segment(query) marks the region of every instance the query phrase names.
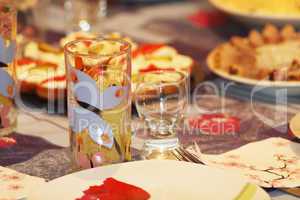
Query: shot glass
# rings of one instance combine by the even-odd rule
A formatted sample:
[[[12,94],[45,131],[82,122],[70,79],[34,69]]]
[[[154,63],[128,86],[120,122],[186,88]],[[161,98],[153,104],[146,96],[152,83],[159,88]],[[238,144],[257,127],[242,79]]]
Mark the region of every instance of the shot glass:
[[[144,147],[142,155],[145,159],[150,158],[158,152],[162,153],[170,151],[179,146],[179,141],[177,135],[177,131],[181,124],[186,108],[188,101],[188,77],[181,72],[171,71],[157,71],[153,72],[149,72],[141,75],[139,83],[135,92],[135,103],[139,116],[144,122],[145,127],[143,132],[145,140]]]

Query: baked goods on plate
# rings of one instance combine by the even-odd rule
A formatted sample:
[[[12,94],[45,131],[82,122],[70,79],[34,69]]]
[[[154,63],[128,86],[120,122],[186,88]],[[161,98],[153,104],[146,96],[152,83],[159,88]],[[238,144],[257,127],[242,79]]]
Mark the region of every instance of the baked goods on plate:
[[[60,46],[58,47],[42,42],[31,41],[24,45],[23,53],[23,57],[17,61],[17,76],[21,84],[21,91],[24,93],[36,94],[43,99],[54,100],[63,98],[66,91],[65,65],[64,60],[63,46],[70,41],[78,39],[87,39],[96,38],[97,34],[89,33],[79,32],[70,34],[60,40]],[[179,71],[189,76],[194,69],[194,62],[192,58],[178,53],[176,49],[166,44],[138,44],[128,37],[123,36],[118,33],[111,33],[104,36],[106,38],[118,39],[122,38],[130,43],[132,47],[132,89],[135,90],[139,75],[149,72],[156,72],[163,75],[169,71]],[[197,72],[197,79],[202,79],[202,74]],[[106,49],[101,49],[99,50],[103,51]],[[155,78],[160,78],[160,75]]]
[[[63,48],[68,42],[80,39],[91,39],[99,37],[96,33],[86,32],[75,32],[69,34],[60,40],[60,46]],[[103,36],[104,38],[115,39],[123,39],[131,44],[132,51],[133,49],[134,51],[137,47],[137,43],[134,42],[131,38],[124,36],[121,34],[117,32],[113,32],[108,34],[107,34]]]
[[[61,48],[57,48],[48,44],[34,41],[30,41],[24,46],[23,53],[23,57],[17,60],[16,71],[17,78],[20,84],[21,92],[28,94],[38,94],[41,98],[55,100],[60,98],[64,98],[64,95],[58,95],[57,90],[66,90],[66,84],[60,82],[64,82],[67,80],[60,78],[65,76],[65,71],[64,56],[63,52]],[[55,87],[59,85],[58,89]],[[53,81],[46,81],[51,80]]]
[[[210,53],[207,59],[207,63],[211,71],[227,79],[247,84],[254,85],[285,87],[300,87],[300,34],[296,32],[293,26],[289,25],[284,26],[281,30],[272,25],[268,24],[261,32],[254,30],[250,31],[249,35],[246,37],[233,36],[229,41],[219,45]]]
[[[169,71],[177,71],[182,72],[187,75],[191,73],[193,68],[194,62],[192,58],[178,53],[176,49],[170,46],[162,44],[143,44],[138,47],[136,51],[133,51],[132,56],[132,87],[134,91],[139,80],[140,75],[146,74],[148,72],[156,72],[163,75],[151,77],[151,82],[159,81],[163,77],[165,80],[175,78],[177,77],[169,77],[168,74]]]

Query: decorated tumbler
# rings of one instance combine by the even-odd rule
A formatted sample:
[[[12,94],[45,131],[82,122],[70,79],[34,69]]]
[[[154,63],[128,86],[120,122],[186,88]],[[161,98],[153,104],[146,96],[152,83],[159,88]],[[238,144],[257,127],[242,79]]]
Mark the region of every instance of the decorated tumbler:
[[[74,165],[76,169],[90,168],[102,165],[121,162],[131,159],[130,149],[131,135],[130,123],[131,115],[131,67],[130,44],[121,40],[97,39],[84,39],[75,41],[68,43],[65,47],[65,58],[67,70],[68,88],[68,113],[70,128],[70,133],[71,149],[73,156]]]
[[[12,5],[6,1],[0,1],[0,136],[8,135],[14,131],[16,127],[17,116],[17,112],[14,104],[15,88],[14,77],[15,73],[14,62],[16,51],[16,11]]]

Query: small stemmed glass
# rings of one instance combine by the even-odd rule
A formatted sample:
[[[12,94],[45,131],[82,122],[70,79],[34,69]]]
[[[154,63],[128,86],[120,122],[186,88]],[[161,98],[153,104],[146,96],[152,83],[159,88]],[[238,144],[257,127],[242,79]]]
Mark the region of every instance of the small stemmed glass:
[[[153,72],[148,72],[141,75],[140,79],[135,91],[135,102],[139,117],[143,120],[144,124],[143,130],[145,140],[142,157],[146,159],[150,159],[157,156],[159,154],[165,154],[170,151],[179,146],[179,141],[177,135],[177,129],[180,127],[187,104],[188,100],[188,78],[184,73],[173,71],[157,71]]]

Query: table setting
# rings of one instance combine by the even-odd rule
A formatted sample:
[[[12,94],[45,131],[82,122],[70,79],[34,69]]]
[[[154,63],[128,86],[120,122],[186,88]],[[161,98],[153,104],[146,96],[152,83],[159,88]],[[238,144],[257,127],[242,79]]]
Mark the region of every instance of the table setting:
[[[167,199],[258,200],[295,200],[300,198],[300,64],[299,2],[294,0],[267,2],[261,0],[249,1],[216,0],[206,1],[173,0],[168,1],[82,0],[40,0],[32,1],[2,0],[0,4],[0,200],[38,200],[42,199],[85,200],[163,200]]]

